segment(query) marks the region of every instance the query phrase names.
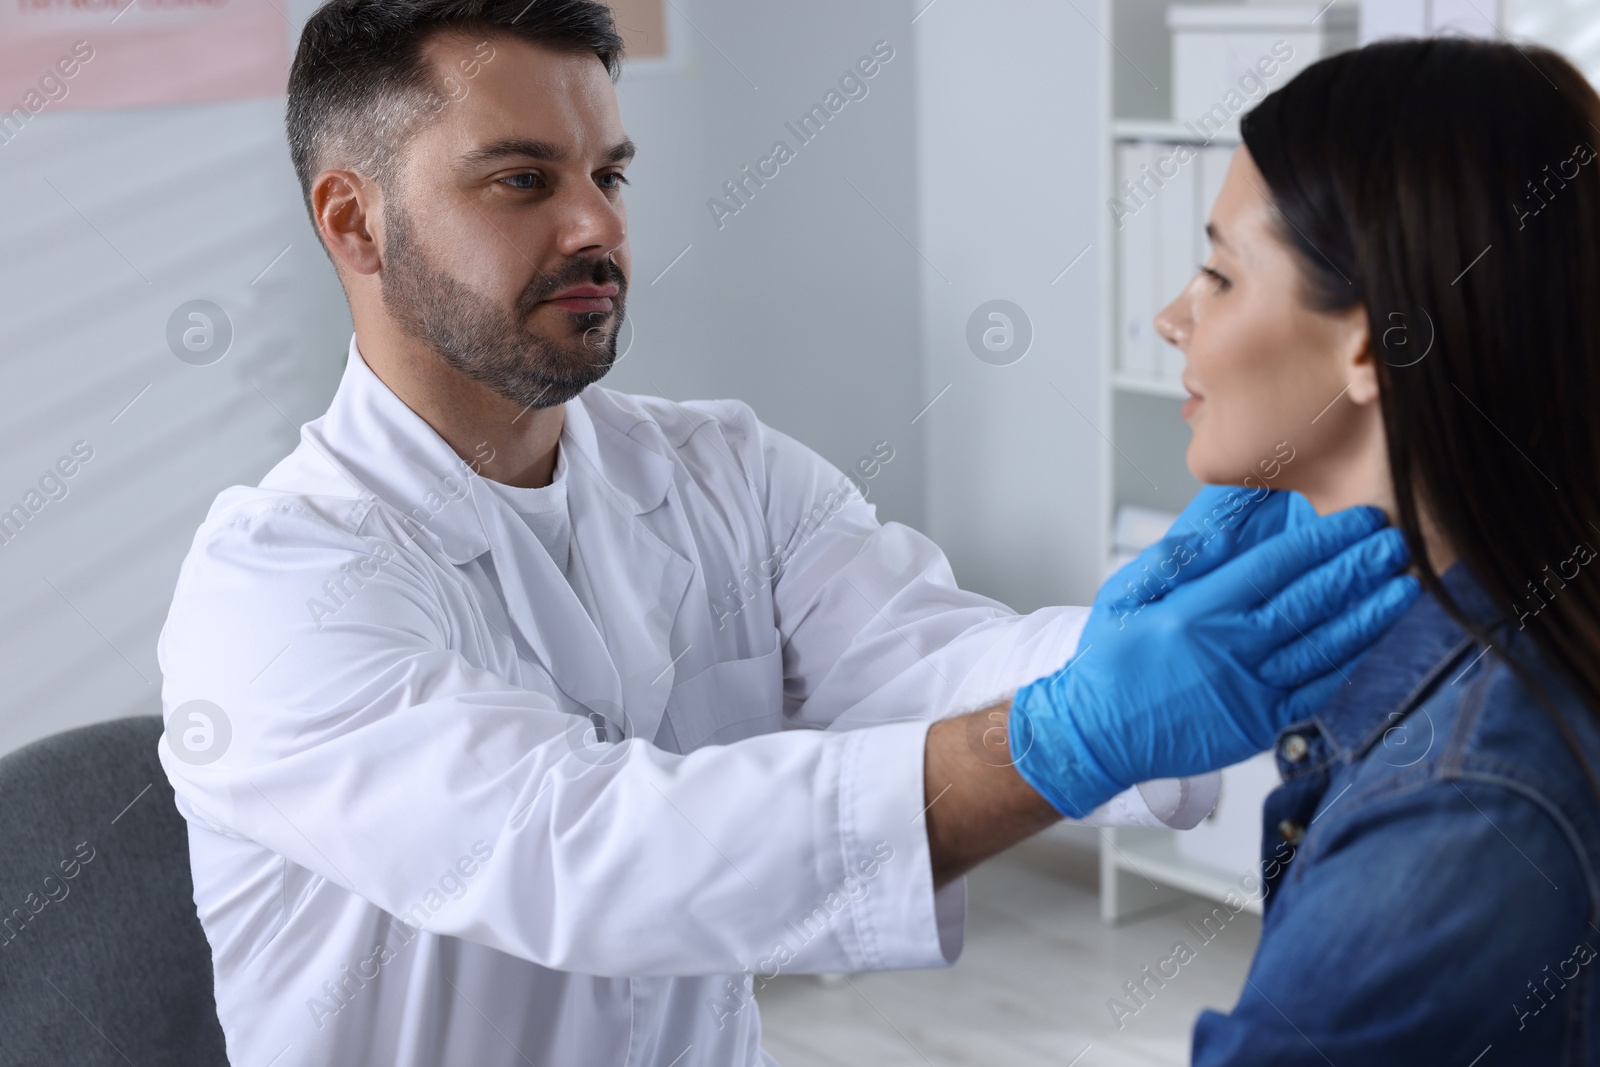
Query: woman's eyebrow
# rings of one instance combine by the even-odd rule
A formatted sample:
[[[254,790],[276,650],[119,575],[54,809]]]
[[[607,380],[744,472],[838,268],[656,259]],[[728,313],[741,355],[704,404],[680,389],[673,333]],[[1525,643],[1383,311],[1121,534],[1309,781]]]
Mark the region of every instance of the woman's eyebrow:
[[[1205,233],[1214,246],[1221,247],[1225,249],[1230,248],[1229,243],[1221,235],[1219,230],[1213,222],[1208,221],[1205,227]]]

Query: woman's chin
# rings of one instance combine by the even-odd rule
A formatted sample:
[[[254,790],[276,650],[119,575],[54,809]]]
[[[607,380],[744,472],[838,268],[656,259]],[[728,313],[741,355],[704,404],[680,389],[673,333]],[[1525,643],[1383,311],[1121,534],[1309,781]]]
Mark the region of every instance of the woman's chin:
[[[1232,465],[1218,462],[1215,457],[1208,455],[1197,437],[1192,439],[1186,454],[1186,464],[1191,475],[1201,482],[1208,485],[1239,485],[1249,468],[1234,470]]]

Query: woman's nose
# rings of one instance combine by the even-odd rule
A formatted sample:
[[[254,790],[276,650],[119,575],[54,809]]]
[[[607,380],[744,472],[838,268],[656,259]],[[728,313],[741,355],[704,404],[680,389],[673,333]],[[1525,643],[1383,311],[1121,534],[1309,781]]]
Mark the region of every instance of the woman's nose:
[[[1178,297],[1158,313],[1154,320],[1154,326],[1159,336],[1168,343],[1181,350],[1185,349],[1189,333],[1189,319],[1185,294],[1180,293]]]

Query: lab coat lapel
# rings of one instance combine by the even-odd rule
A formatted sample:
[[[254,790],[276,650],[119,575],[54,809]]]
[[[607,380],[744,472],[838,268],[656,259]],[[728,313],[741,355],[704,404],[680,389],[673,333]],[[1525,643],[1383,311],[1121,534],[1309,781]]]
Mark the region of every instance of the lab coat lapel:
[[[652,532],[640,516],[660,505],[671,482],[672,462],[634,441],[601,419],[592,419],[582,400],[569,405],[568,434],[562,439],[573,447],[569,455],[569,494],[576,565],[583,567],[594,596],[600,625],[620,679],[627,735],[654,741],[673,685],[675,659],[687,650],[670,647],[674,624],[692,577],[693,565]],[[594,404],[604,399],[585,395]]]
[[[473,499],[489,543],[495,573],[508,614],[536,658],[568,697],[614,722],[625,693],[606,644],[562,572],[508,503],[475,478],[472,485]]]
[[[408,529],[432,537],[450,562],[461,567],[490,551],[506,612],[536,659],[567,697],[615,721],[624,694],[603,639],[561,572],[510,505],[488,487],[422,418],[412,411],[367,367],[353,336],[344,378],[327,415],[306,427],[303,436],[326,457],[334,469],[402,512]]]
[[[345,477],[402,511],[410,528],[433,538],[449,561],[462,566],[490,551],[507,614],[534,656],[566,696],[624,728],[627,735],[654,741],[674,679],[674,659],[689,648],[671,649],[670,639],[695,567],[653,534],[640,518],[665,502],[675,470],[674,461],[631,438],[627,428],[635,423],[602,389],[592,389],[568,404],[561,446],[567,450],[573,562],[584,569],[597,605],[598,625],[590,618],[565,577],[513,509],[474,474],[428,424],[408,408],[369,370],[352,336],[345,376],[328,414],[305,428],[305,436]]]

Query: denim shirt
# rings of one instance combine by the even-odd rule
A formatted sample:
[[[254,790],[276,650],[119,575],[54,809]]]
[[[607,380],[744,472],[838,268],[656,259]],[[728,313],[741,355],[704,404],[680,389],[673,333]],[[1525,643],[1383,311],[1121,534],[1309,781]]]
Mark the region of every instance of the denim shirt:
[[[1600,804],[1588,774],[1564,741],[1552,715],[1502,658],[1529,663],[1594,768],[1600,766],[1600,729],[1574,688],[1558,677],[1514,618],[1524,607],[1498,612],[1460,563],[1443,575],[1444,585],[1471,619],[1489,628],[1490,647],[1480,646],[1426,593],[1349,674],[1349,682],[1315,717],[1280,733],[1275,754],[1285,782],[1268,797],[1263,814],[1264,919],[1260,946],[1233,1012],[1204,1012],[1195,1026],[1193,1064],[1364,1067],[1375,1065],[1600,1065],[1600,1014],[1595,972],[1600,971]],[[1547,579],[1543,596],[1562,595]]]

